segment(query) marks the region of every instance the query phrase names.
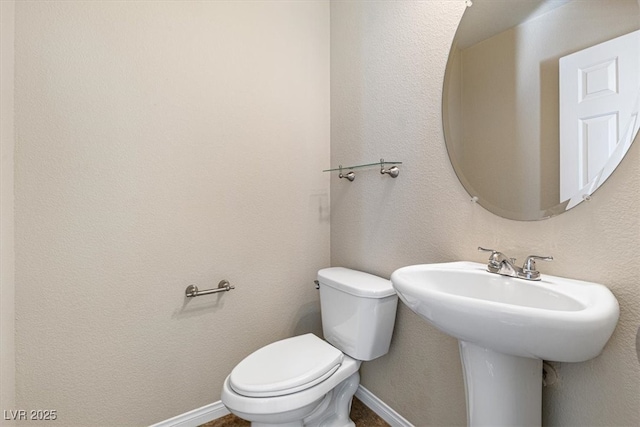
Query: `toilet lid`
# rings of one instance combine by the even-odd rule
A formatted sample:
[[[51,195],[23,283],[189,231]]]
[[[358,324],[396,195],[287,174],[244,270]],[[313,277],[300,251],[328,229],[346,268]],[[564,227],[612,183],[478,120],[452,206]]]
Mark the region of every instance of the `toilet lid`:
[[[343,353],[311,333],[278,341],[261,348],[248,356],[237,365],[232,371],[229,378],[230,385],[239,394],[251,397],[266,397],[279,396],[297,392],[308,388],[330,377],[339,367],[343,359]]]

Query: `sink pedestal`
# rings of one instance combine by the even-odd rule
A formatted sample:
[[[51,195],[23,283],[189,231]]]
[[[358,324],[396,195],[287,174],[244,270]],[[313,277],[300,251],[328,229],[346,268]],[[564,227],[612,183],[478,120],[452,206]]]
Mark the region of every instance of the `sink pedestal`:
[[[536,427],[541,427],[542,373],[542,360],[509,355],[501,353],[467,342],[460,340],[459,343],[465,381],[468,421],[468,427],[475,427],[483,426],[492,427],[513,427],[517,426]]]

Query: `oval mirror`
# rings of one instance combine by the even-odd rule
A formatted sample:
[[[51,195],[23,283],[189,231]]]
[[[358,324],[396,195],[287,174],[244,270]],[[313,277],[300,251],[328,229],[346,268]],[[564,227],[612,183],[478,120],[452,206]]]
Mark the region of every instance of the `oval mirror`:
[[[518,220],[538,220],[562,213],[586,199],[606,180],[622,159],[636,137],[640,124],[640,0],[474,0],[463,15],[452,45],[445,76],[443,92],[443,124],[448,153],[458,177],[470,195],[488,210],[503,217]]]

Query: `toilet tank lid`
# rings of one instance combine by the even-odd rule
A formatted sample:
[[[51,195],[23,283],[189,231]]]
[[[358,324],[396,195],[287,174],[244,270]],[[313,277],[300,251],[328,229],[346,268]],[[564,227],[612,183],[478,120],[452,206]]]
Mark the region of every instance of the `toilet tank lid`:
[[[389,280],[368,273],[341,267],[333,267],[318,270],[318,280],[320,283],[353,295],[368,298],[382,298],[397,294]]]

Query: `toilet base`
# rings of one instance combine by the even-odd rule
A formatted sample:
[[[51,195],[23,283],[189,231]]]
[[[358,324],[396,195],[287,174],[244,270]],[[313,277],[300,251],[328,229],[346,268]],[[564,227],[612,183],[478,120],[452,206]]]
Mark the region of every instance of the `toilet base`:
[[[359,372],[356,372],[342,382],[327,394],[312,412],[302,420],[283,423],[278,423],[252,422],[251,427],[347,427],[355,427],[355,423],[349,417],[350,410],[353,397],[358,387],[360,379]]]
[[[251,427],[272,427],[276,426],[281,427],[304,427],[303,420],[308,414],[313,413],[323,400],[322,398],[309,404],[299,408],[281,413],[264,415],[265,414],[252,414],[246,413],[236,410],[231,410],[235,415],[243,419],[251,421]]]
[[[326,396],[320,406],[310,415],[303,420],[303,426],[310,427],[328,426],[333,427],[355,427],[355,423],[351,420],[349,416],[353,397],[359,385],[360,379],[359,372],[355,372],[330,392]]]
[[[271,427],[275,426],[282,427],[302,427],[303,425],[301,421],[297,421],[297,422],[286,423],[282,424],[269,424],[253,422],[251,424],[252,427]]]

